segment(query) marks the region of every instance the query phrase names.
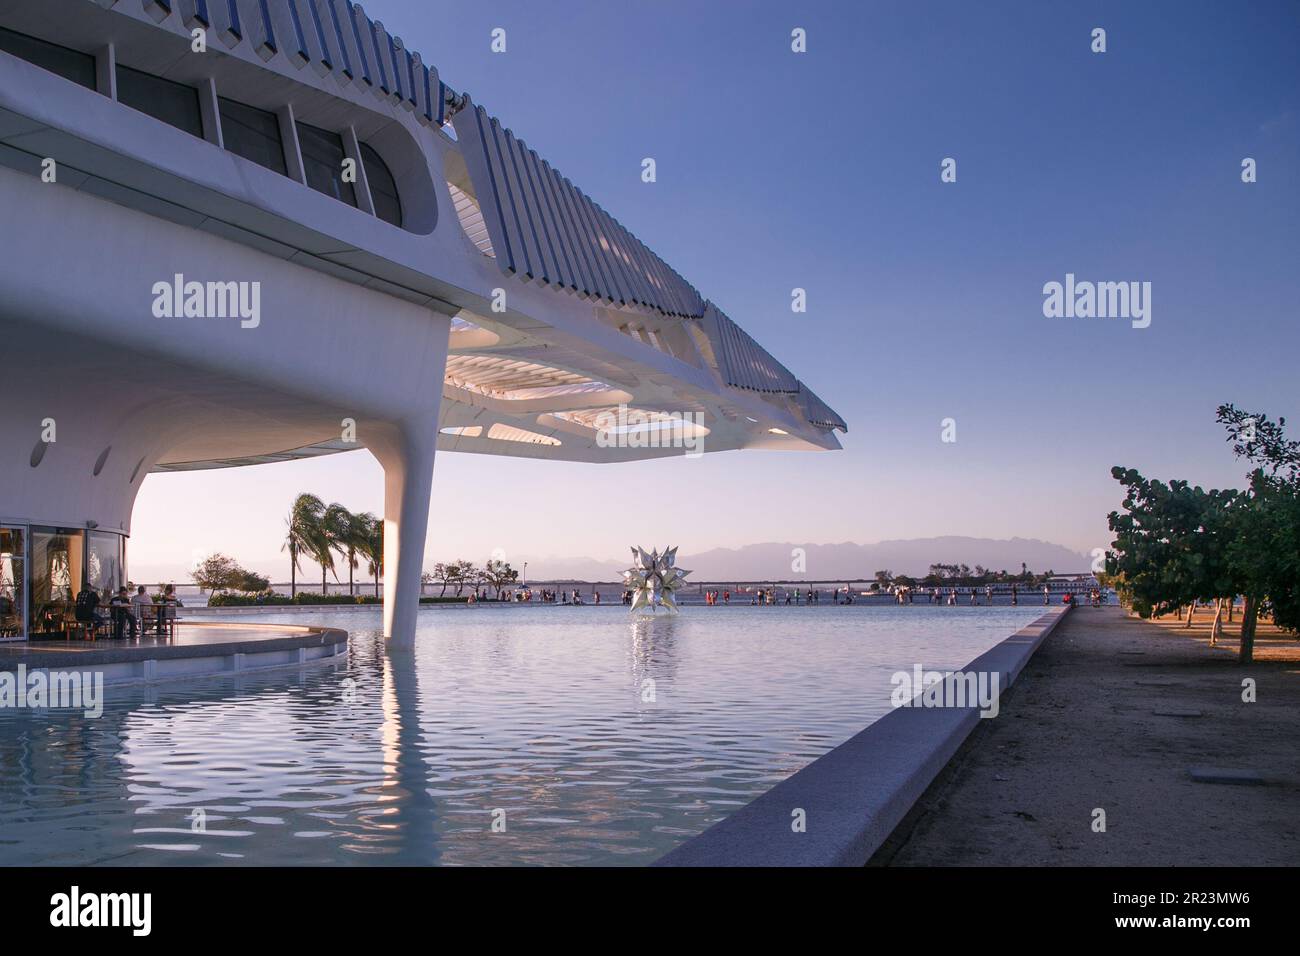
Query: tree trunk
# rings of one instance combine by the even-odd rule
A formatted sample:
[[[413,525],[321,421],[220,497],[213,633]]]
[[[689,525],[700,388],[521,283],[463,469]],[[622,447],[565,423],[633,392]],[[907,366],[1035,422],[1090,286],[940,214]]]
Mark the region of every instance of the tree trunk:
[[[291,555],[291,599],[296,596],[296,561],[293,561]]]
[[[1235,595],[1227,597],[1227,623],[1232,624],[1233,620],[1235,605]]]
[[[355,597],[354,582],[354,555],[350,552],[348,556],[349,572],[349,597]]]
[[[1212,627],[1210,639],[1210,646],[1216,646],[1219,638],[1222,634],[1224,598],[1219,598],[1216,602],[1216,611]]]
[[[1196,606],[1196,602],[1194,601],[1188,606],[1186,622],[1183,628],[1190,628],[1193,622],[1193,616]]]
[[[448,585],[445,579],[442,583],[442,589],[440,594],[440,598],[445,596]]]
[[[325,596],[328,594],[327,588],[326,567],[322,562],[322,595]]]
[[[1257,600],[1252,595],[1247,595],[1243,608],[1239,657],[1239,663],[1244,664],[1253,663],[1253,647],[1259,608]]]

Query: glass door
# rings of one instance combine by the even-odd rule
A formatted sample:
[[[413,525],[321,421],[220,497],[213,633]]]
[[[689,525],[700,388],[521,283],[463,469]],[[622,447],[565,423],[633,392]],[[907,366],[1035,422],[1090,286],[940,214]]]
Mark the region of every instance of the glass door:
[[[0,527],[0,641],[24,640],[26,636],[26,598],[27,592],[26,569],[26,529],[14,527]]]
[[[29,581],[29,640],[65,638],[72,623],[75,598],[85,581],[85,532],[80,529],[33,527],[29,530],[27,570]]]

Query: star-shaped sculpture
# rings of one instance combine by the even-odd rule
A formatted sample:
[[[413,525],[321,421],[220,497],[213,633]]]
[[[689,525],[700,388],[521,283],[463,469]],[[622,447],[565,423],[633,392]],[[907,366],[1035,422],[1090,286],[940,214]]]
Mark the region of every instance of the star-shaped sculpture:
[[[673,613],[679,612],[674,593],[681,588],[687,575],[692,572],[675,567],[676,547],[666,549],[661,553],[655,550],[648,554],[640,547],[631,548],[634,562],[633,567],[624,572],[625,585],[633,591],[632,612],[647,608],[653,614],[659,606],[668,608]]]

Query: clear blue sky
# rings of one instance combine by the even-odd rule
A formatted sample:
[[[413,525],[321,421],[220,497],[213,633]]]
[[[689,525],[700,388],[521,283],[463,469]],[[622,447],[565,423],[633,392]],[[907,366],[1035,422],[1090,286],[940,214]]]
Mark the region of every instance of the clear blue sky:
[[[861,3],[369,0],[366,10],[531,144],[787,364],[850,422],[843,453],[809,455],[744,452],[624,466],[583,466],[453,454],[439,456],[428,559],[578,555],[621,557],[628,543],[680,543],[684,552],[763,541],[820,542],[954,534],[1041,537],[1084,551],[1110,543],[1104,517],[1121,499],[1108,469],[1116,463],[1213,485],[1238,484],[1245,469],[1233,460],[1212,417],[1221,401],[1290,416],[1300,411],[1297,379],[1300,230],[1300,3]],[[297,490],[381,512],[380,469],[362,452],[323,461],[147,479],[136,510],[132,574],[181,574],[195,551],[223,550],[281,577],[282,517]],[[1044,318],[1042,285],[1070,272],[1085,280],[1152,282],[1152,326],[1138,331],[1125,320]],[[807,288],[808,313],[790,312],[791,288]],[[940,183],[940,160],[957,159],[957,183]],[[790,52],[792,28],[807,29],[808,53]],[[492,28],[507,30],[507,53],[489,52]],[[1258,161],[1258,183],[1241,183],[1242,158]],[[956,419],[957,443],[940,442],[940,419]],[[1090,52],[1092,28],[1107,29],[1107,53]],[[641,183],[640,163],[654,156],[659,181]]]

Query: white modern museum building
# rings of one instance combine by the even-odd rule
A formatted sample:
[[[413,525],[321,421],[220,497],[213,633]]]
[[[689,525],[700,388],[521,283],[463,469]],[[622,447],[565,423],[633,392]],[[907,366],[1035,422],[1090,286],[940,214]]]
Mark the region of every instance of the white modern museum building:
[[[602,208],[351,0],[0,0],[0,640],[40,638],[85,585],[106,592],[124,581],[133,503],[148,473],[241,466],[367,449],[385,474],[385,633],[398,645],[413,637],[436,451],[452,451],[608,463],[683,454],[683,444],[708,452],[736,449],[834,450],[844,422],[797,378]]]

